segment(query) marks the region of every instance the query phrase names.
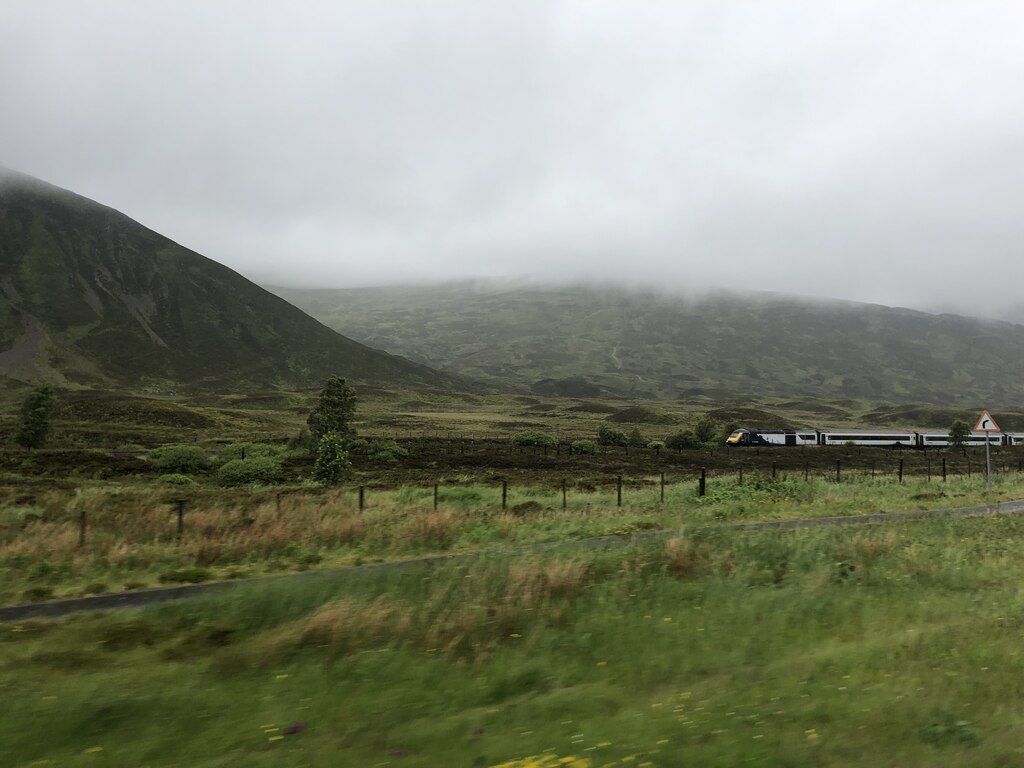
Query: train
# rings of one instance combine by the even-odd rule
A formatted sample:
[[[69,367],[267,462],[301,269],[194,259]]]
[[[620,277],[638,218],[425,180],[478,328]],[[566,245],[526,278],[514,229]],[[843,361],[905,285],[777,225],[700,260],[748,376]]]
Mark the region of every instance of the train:
[[[937,448],[948,447],[952,444],[948,432],[909,430],[890,431],[882,430],[861,430],[843,429],[839,430],[803,429],[784,429],[766,430],[741,428],[734,430],[726,440],[726,446],[839,446],[852,445],[894,448]],[[984,446],[987,442],[992,446],[1010,447],[1024,445],[1024,433],[995,432],[991,433],[970,433],[962,440],[965,447]]]

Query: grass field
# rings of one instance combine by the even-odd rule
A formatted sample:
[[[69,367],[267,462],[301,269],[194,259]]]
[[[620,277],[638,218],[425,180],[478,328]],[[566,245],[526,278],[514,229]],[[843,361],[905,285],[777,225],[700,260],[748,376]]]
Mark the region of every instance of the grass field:
[[[231,490],[212,487],[191,491],[179,540],[175,499],[183,491],[155,489],[150,483],[84,483],[71,495],[65,490],[38,493],[31,504],[0,504],[0,605],[179,583],[229,579],[346,566],[440,553],[464,553],[651,530],[671,530],[751,521],[898,512],[964,506],[1024,496],[1024,474],[1000,475],[990,496],[981,478],[955,478],[946,483],[849,475],[842,484],[820,479],[773,479],[765,474],[747,475],[741,486],[738,476],[717,477],[708,482],[708,496],[699,498],[695,481],[668,483],[663,502],[658,477],[633,477],[623,489],[620,507],[615,484],[569,483],[564,494],[556,484],[511,485],[503,511],[500,485],[452,479],[438,489],[438,505],[434,508],[432,487],[369,489],[362,512],[354,488],[327,491],[300,487]]]
[[[708,404],[649,405],[493,395],[463,396],[376,392],[361,403],[360,431],[400,439],[411,453],[395,466],[357,465],[347,485],[327,490],[308,482],[311,460],[284,459],[285,479],[276,485],[221,487],[214,466],[195,473],[184,486],[166,485],[149,459],[108,450],[184,441],[224,455],[247,440],[281,445],[303,425],[310,393],[172,400],[69,395],[56,418],[56,451],[0,453],[0,605],[166,585],[320,571],[297,579],[255,580],[198,600],[133,611],[0,625],[0,766],[456,766],[551,767],[1024,765],[1024,672],[1018,648],[1024,613],[1023,521],[1009,518],[883,522],[868,528],[740,531],[733,523],[951,508],[1024,497],[1020,451],[996,451],[995,490],[986,494],[978,455],[846,449],[672,452],[615,448],[591,457],[510,447],[516,430],[541,427],[565,441],[594,434],[612,415],[663,419],[639,425],[647,438],[692,426]],[[716,409],[716,420],[774,418],[812,424],[814,402]],[[444,562],[341,572],[332,569],[443,553],[464,555]],[[851,425],[873,413],[899,423],[901,415],[849,400],[831,415]],[[595,545],[584,538],[663,530],[664,537]],[[707,496],[697,495],[697,472],[709,468]],[[179,539],[176,512],[178,498],[188,500]],[[9,408],[0,415],[0,431],[13,424]],[[949,481],[939,481],[943,458],[949,463]]]
[[[844,766],[1019,765],[1024,757],[1024,674],[1020,654],[1024,520],[999,518],[908,523],[857,530],[740,531],[710,528],[660,542],[595,551],[569,546],[541,555],[484,557],[421,568],[336,575],[300,585],[286,581],[246,585],[218,597],[146,610],[3,627],[0,669],[0,764],[16,766],[528,766],[840,765]]]

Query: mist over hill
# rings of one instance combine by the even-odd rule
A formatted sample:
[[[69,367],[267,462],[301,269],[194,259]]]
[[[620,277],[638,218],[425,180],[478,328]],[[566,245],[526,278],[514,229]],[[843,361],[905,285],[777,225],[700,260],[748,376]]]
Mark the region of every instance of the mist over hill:
[[[776,296],[722,293],[686,298],[645,291],[564,286],[548,288],[475,282],[415,287],[333,290],[272,289],[325,323],[360,341],[453,373],[520,390],[577,397],[605,395],[639,398],[686,399],[697,397],[755,399],[769,397],[855,398],[902,403],[1014,406],[1024,397],[1024,327],[1012,323],[846,302],[820,302]]]
[[[246,389],[261,386],[313,386],[335,373],[359,382],[448,388],[453,380],[418,364],[372,349],[344,337],[226,267],[181,246],[108,207],[27,176],[0,167],[0,376],[18,380],[94,386],[123,386],[161,391],[182,387]]]

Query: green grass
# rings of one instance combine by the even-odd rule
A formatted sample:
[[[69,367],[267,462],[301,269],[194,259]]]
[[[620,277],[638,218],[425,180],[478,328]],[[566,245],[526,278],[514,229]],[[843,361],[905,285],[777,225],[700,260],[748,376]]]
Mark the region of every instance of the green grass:
[[[1020,548],[1024,541],[1024,521],[1009,518],[909,523],[862,531],[846,529],[746,532],[711,530],[671,542],[598,551],[563,549],[538,558],[492,557],[441,566],[249,585],[216,598],[154,609],[3,627],[0,661],[0,761],[3,765],[164,766],[493,765],[542,754],[588,759],[591,765],[846,765],[850,766],[1015,765],[1020,762],[1023,674],[1019,661],[1019,635],[1024,613]],[[304,722],[302,732],[284,736],[283,728]]]
[[[670,482],[661,503],[658,478],[638,478],[624,486],[622,507],[616,505],[616,486],[568,485],[564,510],[560,488],[549,485],[509,486],[506,510],[502,511],[500,484],[461,483],[455,476],[438,488],[438,510],[433,510],[433,488],[408,486],[392,490],[368,489],[366,510],[360,511],[354,488],[326,492],[310,488],[220,489],[155,488],[147,484],[87,484],[73,495],[64,490],[39,493],[31,505],[10,503],[0,506],[0,605],[155,586],[333,568],[434,554],[514,549],[590,537],[758,521],[899,512],[968,506],[1024,496],[1024,476],[1012,474],[998,476],[990,497],[981,478],[955,478],[944,484],[914,478],[905,482],[850,474],[841,484],[819,479],[772,479],[765,475],[747,475],[742,486],[735,475],[710,479],[707,497],[698,497],[694,481]],[[176,497],[189,497],[181,542],[177,537]],[[86,517],[86,545],[79,546],[81,513]]]

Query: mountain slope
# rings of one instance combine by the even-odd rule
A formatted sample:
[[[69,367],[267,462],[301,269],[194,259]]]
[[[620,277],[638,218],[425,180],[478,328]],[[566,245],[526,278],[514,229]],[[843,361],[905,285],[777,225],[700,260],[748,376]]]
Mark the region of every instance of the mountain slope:
[[[1024,396],[1024,327],[1008,323],[850,303],[818,303],[787,298],[722,294],[691,301],[660,294],[576,287],[544,289],[465,283],[429,287],[326,290],[273,289],[317,318],[359,340],[451,372],[525,390],[585,397],[599,394],[674,399],[704,395],[715,398],[812,397],[978,405],[1016,405]]]
[[[374,350],[342,336],[229,269],[179,245],[114,210],[22,174],[0,168],[0,375],[28,381],[41,380],[94,385],[236,387],[279,385],[310,387],[333,373],[361,382],[448,388],[453,380],[421,365]]]

